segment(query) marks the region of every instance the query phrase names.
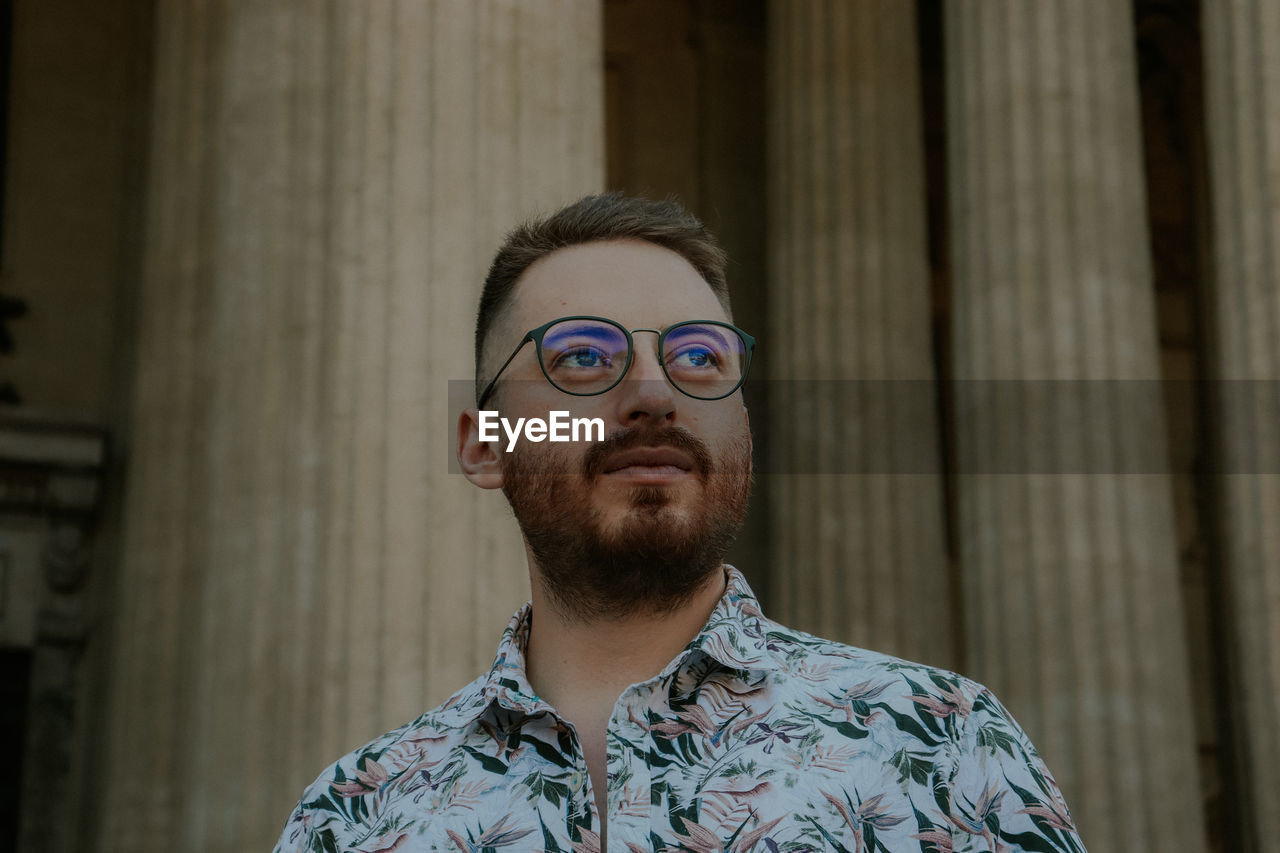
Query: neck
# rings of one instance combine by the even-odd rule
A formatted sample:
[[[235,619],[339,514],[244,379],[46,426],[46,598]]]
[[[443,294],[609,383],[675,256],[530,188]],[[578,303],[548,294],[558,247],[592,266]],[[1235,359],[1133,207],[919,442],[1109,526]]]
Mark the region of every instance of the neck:
[[[655,677],[701,630],[726,589],[726,577],[723,571],[713,572],[686,602],[674,610],[660,613],[633,613],[615,617],[584,620],[579,614],[567,614],[543,591],[535,566],[531,562],[533,615],[526,657],[528,681],[538,695],[555,707],[589,698],[607,698],[610,706],[627,686]]]

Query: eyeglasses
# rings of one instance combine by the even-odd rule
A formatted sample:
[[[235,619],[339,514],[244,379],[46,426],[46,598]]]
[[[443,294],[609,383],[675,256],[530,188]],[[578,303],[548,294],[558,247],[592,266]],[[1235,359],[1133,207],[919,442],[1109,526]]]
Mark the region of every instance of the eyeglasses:
[[[546,380],[562,392],[579,397],[603,394],[621,382],[632,362],[635,350],[633,334],[646,331],[658,335],[658,359],[667,378],[676,389],[700,401],[721,399],[734,393],[744,383],[756,340],[731,324],[717,321],[685,321],[660,329],[626,329],[613,320],[593,316],[572,316],[553,320],[528,332],[479,396],[477,407],[483,408],[499,377],[527,342],[535,342],[539,363]]]

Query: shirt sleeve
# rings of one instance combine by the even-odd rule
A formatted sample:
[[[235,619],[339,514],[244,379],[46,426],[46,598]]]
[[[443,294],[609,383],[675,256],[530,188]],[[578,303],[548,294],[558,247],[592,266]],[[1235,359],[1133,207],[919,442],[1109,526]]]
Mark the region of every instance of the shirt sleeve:
[[[272,853],[330,853],[340,848],[340,839],[335,831],[336,800],[331,793],[334,782],[334,772],[340,765],[335,763],[302,793],[300,800],[289,817],[274,848]]]
[[[311,823],[313,815],[304,805],[305,795],[292,812],[274,848],[272,853],[303,853],[312,849],[312,835]]]
[[[1022,729],[989,690],[980,687],[960,734],[959,751],[949,790],[949,820],[956,849],[980,851],[1013,850],[1040,853],[1081,853],[1085,850],[1059,787]]]

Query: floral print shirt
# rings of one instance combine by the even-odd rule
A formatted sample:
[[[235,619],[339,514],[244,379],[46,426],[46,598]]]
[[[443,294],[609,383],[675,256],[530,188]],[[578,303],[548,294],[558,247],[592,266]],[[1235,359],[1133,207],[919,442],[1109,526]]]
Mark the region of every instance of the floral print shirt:
[[[941,853],[1084,850],[1057,785],[1023,732],[987,689],[955,674],[816,638],[767,620],[741,573],[728,567],[728,588],[701,633],[656,677],[627,689],[616,703],[607,734],[607,845],[609,851],[770,851],[820,851]],[[275,847],[276,853],[551,851],[590,853],[601,850],[601,823],[576,730],[533,692],[525,677],[524,655],[532,610],[526,604],[505,631],[492,669],[436,709],[340,759],[306,790]]]

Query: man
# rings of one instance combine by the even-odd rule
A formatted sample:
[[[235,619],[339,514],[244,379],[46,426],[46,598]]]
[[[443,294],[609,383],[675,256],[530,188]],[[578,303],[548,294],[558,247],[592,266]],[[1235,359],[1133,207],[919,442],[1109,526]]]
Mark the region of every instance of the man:
[[[986,689],[959,676],[791,631],[766,618],[742,575],[722,562],[745,512],[751,479],[751,437],[741,393],[754,341],[732,325],[722,254],[698,222],[677,205],[611,195],[591,196],[512,233],[494,260],[481,299],[476,338],[477,405],[459,418],[457,454],[463,473],[479,487],[503,489],[525,538],[533,601],[518,612],[503,636],[493,668],[436,709],[339,760],[305,792],[277,847],[277,851],[498,850],[879,851],[1084,850],[1056,784],[1017,725]],[[605,422],[603,441],[493,440],[479,413],[494,410],[511,423],[560,411]]]

